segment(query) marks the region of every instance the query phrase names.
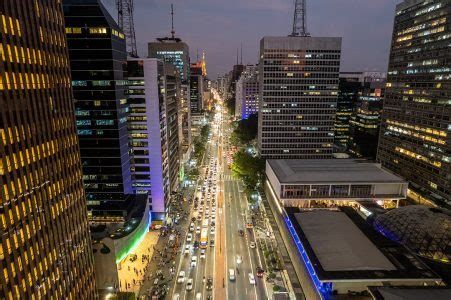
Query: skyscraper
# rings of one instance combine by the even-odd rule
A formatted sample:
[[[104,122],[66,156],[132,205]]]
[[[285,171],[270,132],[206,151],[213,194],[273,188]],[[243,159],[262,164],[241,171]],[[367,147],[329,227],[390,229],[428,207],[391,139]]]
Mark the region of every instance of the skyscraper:
[[[408,196],[420,201],[428,200],[443,204],[451,204],[450,157],[450,122],[451,110],[450,101],[451,97],[450,92],[451,53],[449,49],[451,38],[449,13],[451,8],[451,1],[441,0],[426,1],[422,0],[408,0],[397,5],[393,31],[380,135],[377,158],[383,166],[402,176],[410,182]]]
[[[0,51],[3,55],[0,82],[0,135],[2,140],[0,147],[0,299],[94,299],[96,295],[92,253],[76,130],[68,55],[63,23],[63,13],[60,1],[5,0],[0,6],[2,22]]]
[[[202,68],[200,64],[196,63],[191,64],[190,73],[190,110],[192,115],[200,114],[204,108],[203,104],[203,93],[204,87],[203,83]]]
[[[133,156],[132,170],[135,178],[134,187],[137,193],[148,193],[151,202],[152,220],[163,220],[170,197],[170,181],[168,135],[168,118],[166,106],[166,81],[164,64],[161,60],[152,58],[129,58],[127,64],[129,86],[128,90],[130,107],[130,113],[128,122]]]
[[[63,4],[75,102],[75,111],[80,148],[83,167],[83,175],[89,214],[91,220],[104,222],[122,222],[132,204],[132,184],[127,126],[127,114],[129,109],[125,92],[125,82],[124,77],[126,58],[126,46],[124,36],[101,2],[97,0],[64,0]]]
[[[260,77],[258,144],[260,154],[264,157],[274,159],[291,158],[331,158],[334,139],[334,126],[340,64],[341,38],[337,37],[307,37],[291,36],[289,37],[264,37],[260,42],[259,79]]]

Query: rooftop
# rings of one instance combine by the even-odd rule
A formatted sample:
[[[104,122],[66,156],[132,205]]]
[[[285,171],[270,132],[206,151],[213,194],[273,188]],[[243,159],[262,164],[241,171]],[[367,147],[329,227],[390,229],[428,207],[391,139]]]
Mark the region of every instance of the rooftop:
[[[314,183],[344,183],[348,184],[353,183],[406,183],[403,179],[382,168],[379,164],[366,162],[352,159],[291,159],[289,160],[282,159],[278,160],[266,160],[277,177],[280,183],[285,184]]]
[[[451,299],[451,289],[446,287],[435,287],[413,286],[410,287],[406,286],[370,286],[369,288],[370,292],[375,300],[397,300],[401,299],[418,300],[429,299],[440,300],[444,300]]]
[[[419,259],[412,254],[404,247],[386,238],[375,230],[359,216],[355,210],[349,207],[339,207],[339,209],[313,209],[285,208],[292,226],[320,281],[329,282],[340,280],[380,280],[384,281],[404,279],[415,280],[440,280],[439,276],[432,271]]]
[[[394,266],[382,253],[358,228],[346,215],[344,212],[337,210],[314,210],[301,213],[295,213],[294,215],[320,262],[323,269],[327,271],[364,270],[396,270]]]

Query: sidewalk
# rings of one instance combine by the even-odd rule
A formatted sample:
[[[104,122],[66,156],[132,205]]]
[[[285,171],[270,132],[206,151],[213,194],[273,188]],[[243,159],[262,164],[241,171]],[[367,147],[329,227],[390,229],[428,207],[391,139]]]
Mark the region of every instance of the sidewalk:
[[[131,292],[138,293],[140,287],[139,283],[143,278],[148,267],[149,262],[150,258],[153,254],[153,247],[157,242],[159,236],[158,232],[153,231],[151,232],[147,232],[144,238],[134,251],[127,256],[118,266],[119,287],[121,291]],[[132,262],[131,259],[135,255],[137,256],[136,260]]]

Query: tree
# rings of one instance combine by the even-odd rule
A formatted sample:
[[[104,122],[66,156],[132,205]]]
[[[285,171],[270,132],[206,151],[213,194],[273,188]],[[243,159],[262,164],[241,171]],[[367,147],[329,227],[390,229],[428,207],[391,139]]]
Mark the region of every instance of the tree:
[[[233,175],[243,180],[245,187],[245,191],[249,196],[256,191],[257,184],[264,179],[265,163],[265,159],[258,157],[254,157],[242,149],[235,153],[233,158],[233,162],[231,167]]]
[[[251,114],[247,119],[243,119],[237,122],[236,128],[234,130],[231,137],[232,142],[236,144],[240,143],[243,144],[247,144],[253,140],[257,137],[258,127],[258,114]]]

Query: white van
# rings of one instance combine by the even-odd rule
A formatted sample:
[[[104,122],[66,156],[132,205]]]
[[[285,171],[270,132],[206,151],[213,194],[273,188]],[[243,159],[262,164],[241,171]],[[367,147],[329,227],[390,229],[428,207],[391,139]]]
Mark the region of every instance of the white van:
[[[234,281],[236,279],[235,274],[235,270],[233,269],[229,269],[229,279],[230,281]]]

